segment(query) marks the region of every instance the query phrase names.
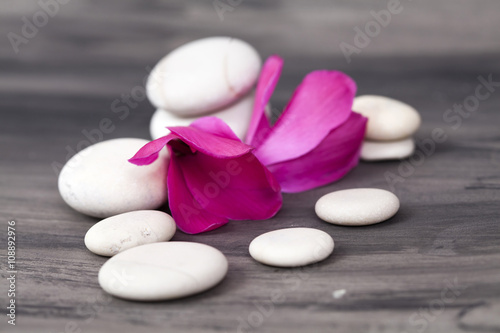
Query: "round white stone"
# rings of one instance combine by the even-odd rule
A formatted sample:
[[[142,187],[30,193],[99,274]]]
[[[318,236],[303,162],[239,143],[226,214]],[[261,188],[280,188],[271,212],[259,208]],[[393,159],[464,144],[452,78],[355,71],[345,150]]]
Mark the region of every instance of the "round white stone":
[[[65,165],[61,171],[58,182],[59,192],[66,203],[74,209],[84,214],[103,218],[131,211],[157,208],[167,201],[167,189],[166,178],[169,156],[167,150],[163,149],[158,159],[150,165],[144,166],[136,166],[127,161],[143,146],[149,141],[135,138],[121,138],[100,142],[81,151],[71,158]]]
[[[363,95],[355,98],[353,103],[352,110],[368,118],[367,128],[366,130],[365,139],[379,141],[391,141],[404,139],[414,134],[418,129],[421,123],[421,119],[419,113],[412,107],[404,103],[387,97],[371,95]]]
[[[223,109],[210,114],[204,115],[216,117],[224,121],[242,141],[245,138],[250,122],[253,109],[254,99],[254,94],[252,93],[231,105]],[[187,126],[200,117],[181,117],[175,114],[159,108],[152,117],[150,124],[150,129],[151,137],[154,139],[164,136],[170,133],[170,131],[164,127],[179,126]]]
[[[118,254],[110,259],[101,267],[98,278],[100,286],[109,294],[126,299],[142,301],[155,301],[173,299],[187,296],[202,292],[216,285],[225,277],[228,267],[227,258],[218,250],[205,244],[186,242],[164,242],[144,245],[132,248]]]
[[[368,225],[384,221],[395,215],[400,206],[399,199],[392,193],[386,190],[370,188],[360,188],[358,189],[352,189],[336,191],[325,195],[316,202],[315,209],[317,216],[325,221],[333,224],[351,226],[357,226]]]
[[[169,241],[173,236],[176,230],[176,226],[172,217],[164,212],[152,210],[140,210],[121,214],[107,218],[97,223],[89,229],[85,236],[85,245],[93,253],[104,256],[111,256],[130,248],[150,243]]]
[[[261,65],[260,56],[252,46],[241,40],[228,37],[212,37],[194,41],[184,45],[171,52],[161,60],[152,71],[147,83],[147,94],[152,104],[157,107],[185,117],[204,114],[221,108],[231,104],[248,93],[255,83],[258,77]]]
[[[333,252],[334,246],[334,242],[330,235],[320,230],[309,228],[287,228],[268,232],[257,237],[250,243],[249,250],[251,256],[257,261],[267,265],[282,267],[294,267],[307,265],[324,260]]]
[[[393,160],[398,159],[403,159],[408,157],[412,155],[415,149],[415,144],[413,138],[408,138],[403,140],[395,141],[364,141],[362,145],[361,154],[361,159],[367,161]]]

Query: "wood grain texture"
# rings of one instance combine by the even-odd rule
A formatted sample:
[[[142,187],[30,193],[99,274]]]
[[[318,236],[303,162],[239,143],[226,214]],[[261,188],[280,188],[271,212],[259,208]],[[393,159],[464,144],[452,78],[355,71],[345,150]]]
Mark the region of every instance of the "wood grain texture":
[[[442,119],[445,111],[475,92],[480,75],[500,82],[500,4],[497,0],[471,1],[402,1],[404,8],[348,65],[338,46],[343,41],[353,44],[354,28],[371,21],[370,11],[387,8],[386,1],[244,1],[220,21],[210,1],[82,1],[62,4],[57,14],[15,54],[6,36],[10,32],[20,33],[23,16],[30,18],[41,8],[32,1],[9,1],[0,3],[0,217],[1,301],[6,300],[6,232],[8,219],[16,219],[18,241],[17,326],[9,326],[3,311],[0,320],[0,332],[246,332],[500,332],[498,317],[500,302],[500,111],[500,86],[455,128]],[[154,109],[147,101],[137,102],[123,120],[112,110],[113,101],[141,86],[148,71],[165,53],[190,40],[213,35],[232,35],[253,43],[264,57],[275,52],[285,58],[285,70],[271,103],[280,110],[304,75],[314,69],[340,69],[357,81],[359,93],[385,94],[415,106],[422,113],[423,125],[416,138],[429,139],[433,130],[440,127],[448,134],[445,142],[436,145],[435,152],[421,160],[414,159],[414,170],[406,171],[400,162],[362,163],[338,183],[302,193],[284,195],[284,207],[273,220],[233,222],[213,232],[194,236],[177,233],[173,240],[197,241],[217,247],[229,258],[229,275],[220,285],[200,295],[168,302],[148,303],[129,302],[107,296],[98,286],[97,273],[105,259],[87,251],[82,240],[87,230],[97,220],[74,212],[59,197],[53,163],[63,163],[85,138],[81,131],[96,129],[102,117],[111,119],[116,129],[102,138],[133,137],[149,138],[148,125]],[[329,191],[358,187],[391,188],[386,179],[387,171],[398,175],[401,170],[410,174],[393,189],[403,203],[400,212],[386,223],[359,228],[328,225],[315,217],[313,206],[318,198]],[[331,234],[335,241],[335,253],[324,262],[300,269],[279,269],[262,265],[249,258],[248,245],[255,236],[274,229],[293,226],[314,227]],[[332,293],[345,288],[345,296],[336,299]]]

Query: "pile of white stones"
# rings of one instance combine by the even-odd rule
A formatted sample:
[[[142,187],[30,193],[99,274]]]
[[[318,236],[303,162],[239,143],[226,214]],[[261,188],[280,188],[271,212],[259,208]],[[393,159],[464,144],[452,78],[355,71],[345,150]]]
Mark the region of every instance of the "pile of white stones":
[[[355,98],[352,109],[357,112],[368,118],[367,128],[361,152],[361,159],[367,161],[375,161],[401,159],[406,158],[412,155],[415,149],[415,143],[412,137],[419,127],[421,123],[421,119],[419,113],[412,107],[402,102],[387,97],[372,95],[363,95]]]
[[[130,300],[153,301],[172,299],[196,294],[217,285],[225,276],[228,270],[228,261],[222,252],[207,245],[191,242],[170,241],[176,232],[175,222],[169,214],[155,210],[167,202],[166,172],[170,157],[167,150],[163,149],[157,161],[151,165],[138,167],[129,163],[128,159],[149,141],[135,138],[123,138],[100,142],[81,151],[68,161],[61,171],[58,184],[61,196],[68,205],[81,213],[103,219],[89,229],[84,239],[86,247],[94,254],[111,257],[100,269],[98,279],[102,288],[112,295]],[[168,134],[167,126],[185,126],[201,116],[212,115],[223,119],[243,140],[250,121],[253,105],[253,91],[261,66],[260,57],[253,47],[243,41],[226,37],[214,37],[188,43],[167,55],[153,70],[147,84],[148,98],[158,108],[151,121],[151,134],[154,139]],[[353,109],[369,117],[368,128],[362,156],[366,160],[409,157],[415,146],[410,138],[421,122],[417,112],[405,104],[382,97],[363,96],[357,98]],[[249,253],[257,261],[267,265],[279,267],[294,267],[312,264],[328,258],[334,250],[334,241],[327,232],[311,228],[287,228],[266,233],[254,239],[249,245]],[[399,200],[393,193],[378,189],[353,189],[329,193],[316,202],[316,214],[326,222],[344,226],[363,226],[390,219],[399,209]]]
[[[186,126],[201,116],[215,116],[225,121],[239,138],[243,140],[250,122],[253,106],[253,89],[260,73],[261,59],[257,51],[250,45],[242,40],[226,37],[212,37],[191,42],[182,46],[165,56],[153,69],[147,83],[147,94],[150,101],[157,109],[151,120],[150,131],[152,138],[156,139],[170,133],[164,126]]]

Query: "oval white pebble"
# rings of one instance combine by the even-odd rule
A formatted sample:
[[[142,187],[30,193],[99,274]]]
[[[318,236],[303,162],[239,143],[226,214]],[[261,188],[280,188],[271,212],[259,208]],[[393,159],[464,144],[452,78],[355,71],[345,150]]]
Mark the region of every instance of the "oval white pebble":
[[[140,210],[121,214],[107,218],[97,223],[88,230],[84,239],[86,247],[93,253],[104,256],[111,256],[130,248],[150,243],[169,241],[173,236],[176,230],[176,226],[172,217],[166,213],[160,211],[150,210]]]
[[[257,237],[250,243],[249,250],[251,256],[257,261],[267,265],[282,267],[294,267],[307,265],[324,260],[333,252],[334,246],[334,242],[330,235],[320,230],[309,228],[290,228],[272,231],[265,233]]]
[[[228,268],[227,258],[218,250],[205,244],[186,242],[164,242],[144,245],[132,248],[118,254],[107,261],[100,269],[98,278],[100,286],[109,294],[126,299],[142,301],[155,301],[173,299],[187,296],[202,292],[218,284],[226,275]]]
[[[219,118],[225,122],[242,141],[244,139],[250,122],[253,109],[254,99],[254,94],[251,93],[235,103],[223,109],[207,115]],[[165,127],[170,126],[187,126],[200,117],[180,117],[175,114],[159,108],[152,117],[150,124],[150,129],[151,137],[155,139],[169,134],[171,132]]]
[[[361,159],[367,161],[375,161],[386,160],[403,159],[408,157],[412,155],[415,149],[415,144],[413,138],[408,138],[403,140],[397,141],[364,141],[362,145],[361,154]]]
[[[392,193],[386,190],[371,188],[359,188],[357,189],[352,189],[336,191],[325,195],[316,202],[315,210],[318,217],[327,222],[334,224],[352,226],[357,226],[368,225],[384,221],[395,215],[400,206],[399,199]]]
[[[421,119],[419,113],[412,107],[402,102],[384,96],[364,95],[355,98],[353,103],[352,110],[368,118],[367,127],[365,137],[367,140],[386,141],[400,140],[409,137],[417,131],[421,123]]]
[[[166,177],[169,158],[167,150],[163,149],[158,159],[150,165],[144,166],[136,166],[127,161],[143,146],[150,141],[134,138],[121,138],[100,142],[81,151],[71,158],[65,165],[61,171],[58,181],[59,192],[66,203],[74,209],[84,214],[103,218],[130,211],[157,208],[167,201],[167,190]]]
[[[211,37],[194,41],[177,48],[162,59],[152,71],[147,83],[147,94],[152,104],[158,108],[170,111],[184,117],[205,114],[229,105],[249,92],[256,82],[261,66],[260,56],[252,46],[241,40],[228,37]]]

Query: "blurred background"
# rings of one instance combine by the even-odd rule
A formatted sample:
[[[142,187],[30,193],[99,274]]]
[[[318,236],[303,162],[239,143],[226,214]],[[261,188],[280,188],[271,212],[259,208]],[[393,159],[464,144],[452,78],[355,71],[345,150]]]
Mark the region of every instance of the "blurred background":
[[[407,102],[418,102],[424,108],[445,109],[451,101],[468,92],[466,81],[480,74],[498,70],[500,49],[500,2],[493,0],[468,1],[464,0],[400,0],[397,14],[393,14],[377,34],[350,56],[349,64],[341,48],[342,43],[354,46],[358,28],[363,32],[367,23],[374,20],[373,12],[387,11],[389,1],[298,1],[294,0],[262,1],[244,0],[188,1],[150,1],[128,0],[105,1],[77,0],[7,1],[0,3],[0,104],[2,113],[12,113],[6,110],[22,103],[37,106],[37,114],[66,116],[80,108],[88,109],[85,115],[109,112],[109,105],[115,98],[141,84],[151,67],[168,52],[185,43],[203,37],[221,35],[240,38],[255,46],[263,58],[275,53],[285,58],[285,66],[282,79],[273,100],[281,108],[305,73],[315,69],[340,69],[357,79],[360,93],[386,94],[401,99],[399,91],[409,85],[419,85]],[[127,120],[142,126],[154,109],[144,100],[136,109],[137,116]],[[27,21],[35,25],[36,33],[25,27],[28,36],[22,34]],[[50,15],[38,15],[43,8],[45,3]],[[395,78],[401,81],[398,85],[391,84]],[[44,108],[48,99],[52,107]]]

